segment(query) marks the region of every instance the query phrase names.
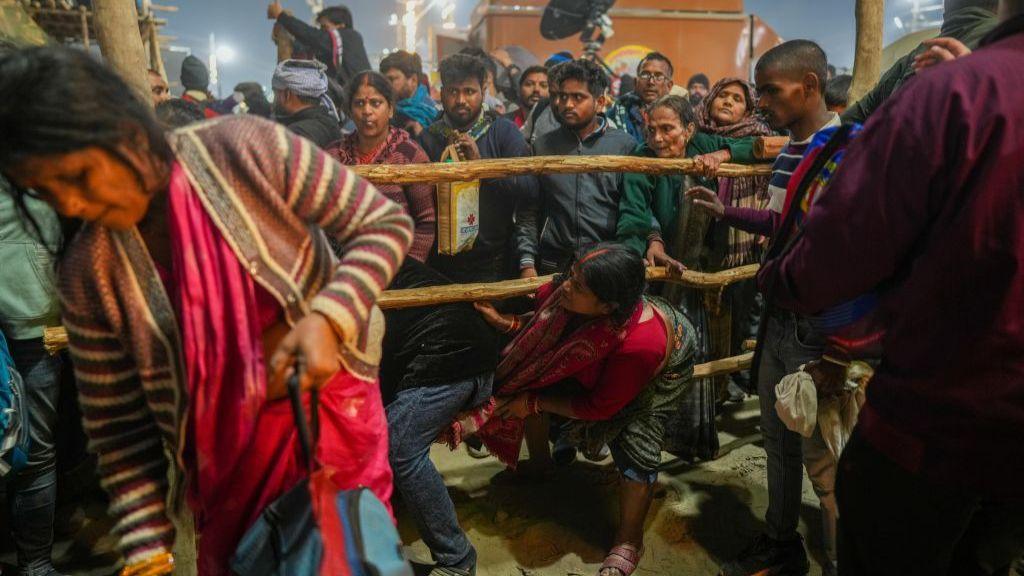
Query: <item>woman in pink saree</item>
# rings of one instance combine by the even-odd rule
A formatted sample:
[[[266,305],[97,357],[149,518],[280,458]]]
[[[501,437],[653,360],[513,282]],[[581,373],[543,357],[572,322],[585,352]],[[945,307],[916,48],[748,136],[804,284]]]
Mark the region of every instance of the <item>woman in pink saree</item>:
[[[102,483],[109,495],[127,574],[197,573],[224,575],[239,539],[263,509],[307,475],[283,386],[295,371],[304,390],[319,389],[319,440],[316,458],[339,489],[367,486],[385,503],[391,492],[385,420],[376,379],[378,311],[373,303],[395,272],[411,242],[412,224],[402,210],[317,148],[279,126],[254,118],[224,118],[164,135],[148,109],[116,74],[81,51],[39,47],[0,56],[0,133],[0,169],[22,194],[35,194],[81,225],[61,256],[59,290],[90,448],[98,455]],[[178,542],[173,521],[192,513],[198,537],[197,550],[186,550],[187,537]],[[327,550],[320,571],[336,559],[336,550]],[[196,568],[186,561],[198,551]],[[175,567],[172,550],[182,552]]]

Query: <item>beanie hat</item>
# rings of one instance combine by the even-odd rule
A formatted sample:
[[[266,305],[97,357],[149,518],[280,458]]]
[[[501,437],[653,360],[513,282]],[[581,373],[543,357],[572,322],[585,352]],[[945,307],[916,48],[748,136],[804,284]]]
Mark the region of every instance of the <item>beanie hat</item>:
[[[194,56],[190,55],[183,60],[180,77],[180,81],[186,90],[199,90],[203,91],[207,90],[209,83],[209,73],[206,67],[200,59]]]

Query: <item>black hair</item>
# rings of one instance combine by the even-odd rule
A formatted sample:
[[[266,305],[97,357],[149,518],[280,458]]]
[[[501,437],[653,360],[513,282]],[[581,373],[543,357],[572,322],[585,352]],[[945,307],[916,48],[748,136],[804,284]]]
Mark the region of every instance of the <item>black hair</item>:
[[[204,120],[205,116],[203,109],[195,103],[178,98],[173,98],[158,104],[155,109],[156,117],[163,126],[169,130],[186,126]]]
[[[4,170],[34,156],[67,153],[94,146],[104,149],[136,171],[135,165],[126,158],[123,150],[125,143],[140,136],[148,147],[147,152],[159,160],[169,163],[172,153],[163,131],[150,108],[114,71],[84,51],[60,47],[37,47],[0,55],[0,146],[0,170]]]
[[[490,74],[493,79],[497,80],[497,64],[482,48],[470,45],[471,46],[466,46],[459,50],[458,54],[468,55],[478,59],[482,62],[485,67],[486,71]]]
[[[395,106],[393,90],[391,85],[387,78],[380,74],[371,70],[367,70],[359,73],[350,80],[346,89],[346,103],[350,106],[354,99],[355,95],[359,88],[365,85],[372,87],[379,92],[392,107]]]
[[[670,59],[665,55],[656,51],[647,54],[637,65],[637,72],[638,76],[645,63],[652,61],[659,61],[665,63],[668,68],[670,78],[674,73],[674,67]]]
[[[542,73],[546,75],[548,74],[548,70],[545,66],[539,65],[534,65],[527,68],[523,71],[520,74],[517,84],[521,87],[525,81],[527,77],[536,74]]]
[[[661,97],[650,104],[647,108],[648,114],[659,108],[666,108],[674,112],[678,117],[684,127],[695,124],[697,120],[696,113],[689,99],[681,96],[669,94]]]
[[[234,86],[234,91],[243,95],[250,114],[256,115],[261,117],[268,118],[272,115],[272,107],[261,84],[257,82],[244,82]]]
[[[998,11],[998,0],[944,0],[944,11],[946,15],[953,11],[974,7],[988,10],[994,12]]]
[[[775,69],[794,77],[802,77],[809,72],[817,75],[819,90],[824,95],[827,78],[827,56],[818,44],[809,40],[790,40],[769,50],[758,60],[755,70],[756,74],[771,69]]]
[[[383,74],[392,69],[397,69],[407,77],[416,76],[418,79],[423,73],[422,59],[418,54],[399,50],[392,53],[385,57],[380,63],[379,70]]]
[[[833,108],[839,106],[848,106],[848,96],[852,81],[852,76],[848,74],[844,74],[835,77],[827,83],[825,94],[826,107]]]
[[[336,25],[343,26],[348,29],[353,29],[353,18],[351,12],[346,6],[332,6],[322,9],[317,15],[317,20],[325,19]]]
[[[576,80],[586,85],[589,92],[595,99],[605,94],[611,85],[609,79],[603,68],[589,59],[577,59],[559,64],[549,71],[549,81],[553,84],[559,86],[566,80]]]
[[[706,88],[711,88],[710,81],[707,75],[703,73],[697,73],[690,77],[687,83],[687,90],[695,83],[702,83]]]
[[[580,249],[564,271],[554,279],[555,285],[559,286],[575,274],[580,274],[585,285],[603,303],[613,307],[610,317],[615,326],[622,326],[629,320],[647,288],[646,267],[640,255],[622,244],[611,242],[604,242],[591,245]]]
[[[91,147],[101,148],[125,164],[141,184],[146,180],[137,165],[129,159],[124,150],[129,142],[134,149],[144,142],[146,155],[168,166],[173,155],[163,131],[148,104],[113,71],[84,51],[61,47],[46,46],[30,48],[0,55],[0,147],[0,171],[4,171],[34,156],[69,153]],[[62,218],[63,238],[58,254],[62,254],[67,243],[81,224],[80,220]],[[14,185],[15,196],[20,206],[24,206],[23,194],[30,193]]]
[[[443,59],[439,65],[439,73],[443,86],[453,85],[469,79],[478,79],[482,89],[486,83],[487,71],[484,62],[474,56],[461,52]]]

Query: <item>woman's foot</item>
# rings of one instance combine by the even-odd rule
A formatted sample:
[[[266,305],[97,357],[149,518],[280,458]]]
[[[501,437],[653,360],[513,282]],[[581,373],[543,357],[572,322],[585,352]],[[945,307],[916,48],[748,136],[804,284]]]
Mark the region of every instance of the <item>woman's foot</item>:
[[[598,576],[631,576],[636,569],[643,552],[631,544],[623,543],[612,548],[607,556],[598,572]]]

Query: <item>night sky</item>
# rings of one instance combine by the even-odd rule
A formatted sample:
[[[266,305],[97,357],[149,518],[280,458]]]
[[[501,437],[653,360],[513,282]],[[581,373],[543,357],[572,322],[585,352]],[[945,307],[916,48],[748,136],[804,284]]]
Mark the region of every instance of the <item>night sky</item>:
[[[163,33],[178,37],[172,44],[190,47],[195,55],[205,59],[208,53],[209,33],[216,33],[218,44],[229,45],[236,53],[235,61],[221,64],[220,71],[224,87],[230,87],[241,81],[254,80],[268,86],[275,59],[275,49],[270,39],[271,21],[266,19],[266,3],[259,0],[173,0],[181,11],[167,15],[169,22]],[[746,0],[746,10],[760,16],[786,39],[809,38],[820,43],[836,66],[852,66],[855,38],[852,0]],[[388,14],[401,11],[394,0],[340,0],[352,9],[356,27],[364,36],[372,60],[382,49],[396,46],[395,29],[387,25]],[[909,10],[910,0],[890,0],[887,4],[886,43],[899,35],[893,24],[893,17]],[[457,0],[457,23],[460,27],[467,26],[476,0]],[[303,19],[312,16],[304,0],[282,0],[284,6]],[[339,0],[326,0],[329,5]]]

